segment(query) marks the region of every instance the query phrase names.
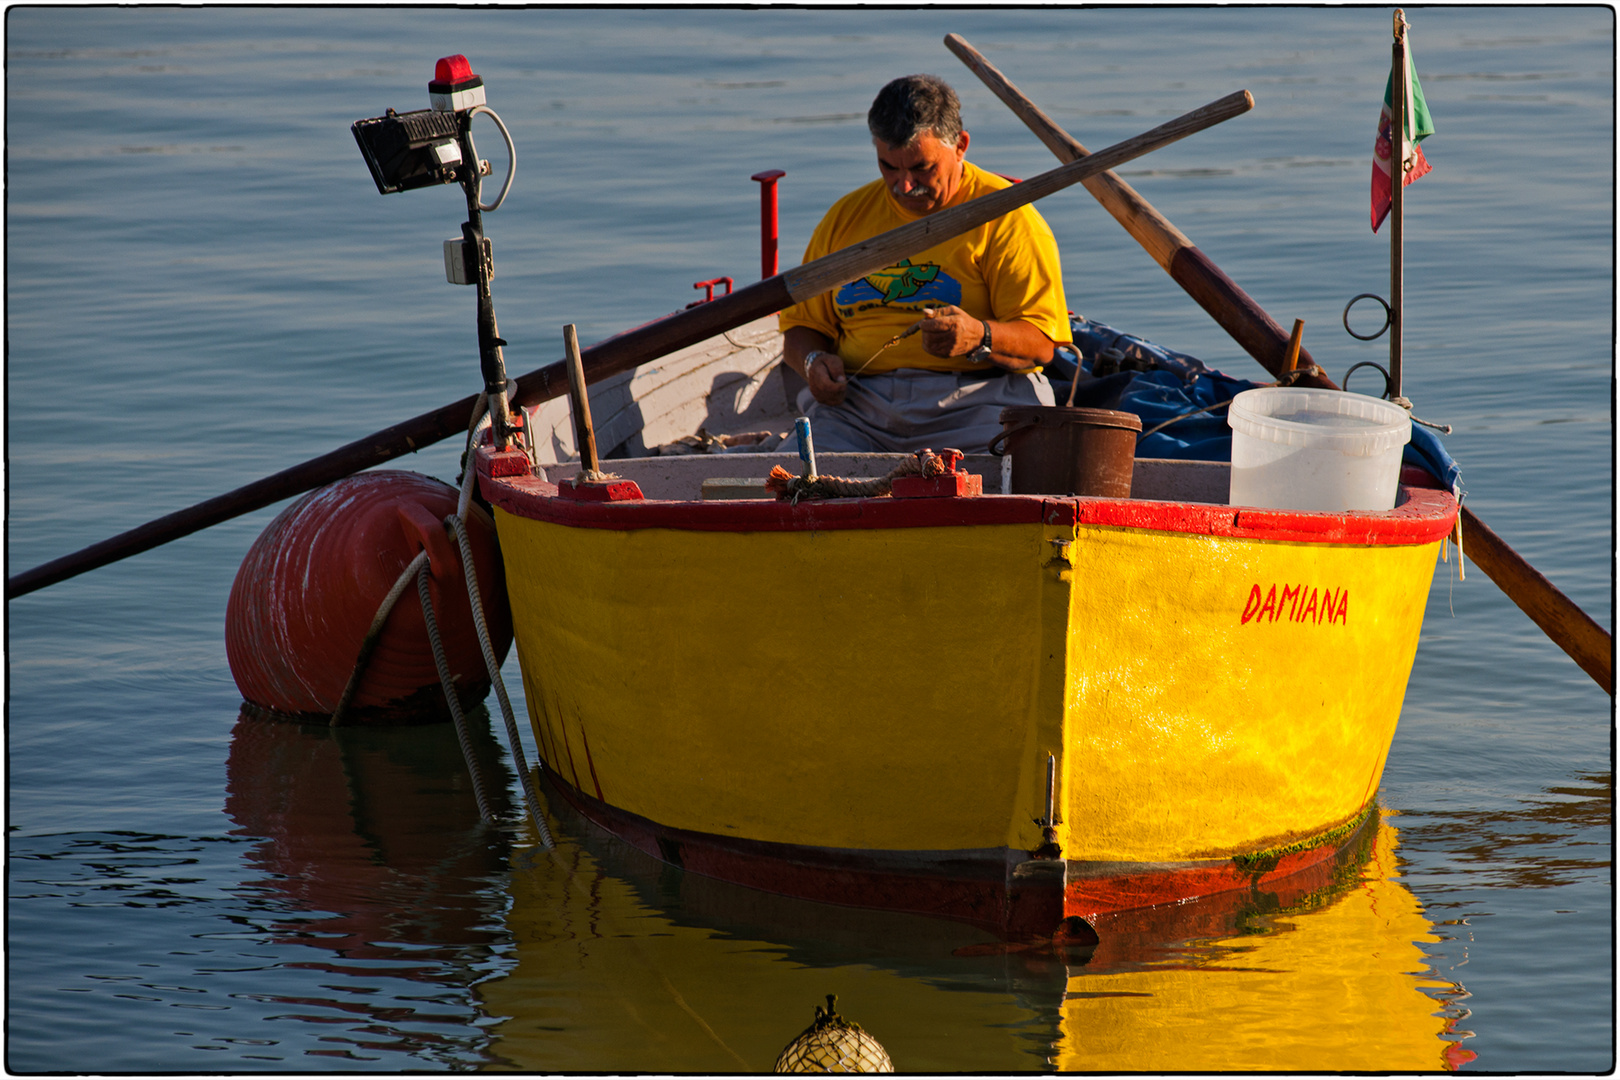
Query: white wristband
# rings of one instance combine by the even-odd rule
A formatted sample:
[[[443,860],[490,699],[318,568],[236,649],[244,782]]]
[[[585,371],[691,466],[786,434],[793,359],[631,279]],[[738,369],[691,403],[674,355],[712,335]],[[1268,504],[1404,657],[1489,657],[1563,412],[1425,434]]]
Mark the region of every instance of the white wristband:
[[[805,359],[805,372],[806,378],[808,381],[810,370],[817,358],[828,354],[823,350],[815,349],[807,353]]]

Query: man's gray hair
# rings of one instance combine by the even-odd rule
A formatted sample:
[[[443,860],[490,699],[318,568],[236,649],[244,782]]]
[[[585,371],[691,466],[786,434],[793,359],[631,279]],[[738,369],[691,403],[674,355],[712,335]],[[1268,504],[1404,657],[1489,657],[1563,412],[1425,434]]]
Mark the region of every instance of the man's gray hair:
[[[868,112],[868,127],[873,137],[893,147],[907,147],[922,133],[931,133],[943,144],[954,145],[962,131],[959,97],[943,79],[933,75],[917,74],[895,79],[881,89]]]

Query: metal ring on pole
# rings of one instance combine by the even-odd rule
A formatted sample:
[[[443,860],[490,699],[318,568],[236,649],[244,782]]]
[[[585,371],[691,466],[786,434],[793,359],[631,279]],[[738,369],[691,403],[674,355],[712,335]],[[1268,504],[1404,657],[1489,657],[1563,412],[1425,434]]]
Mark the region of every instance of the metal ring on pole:
[[[1381,397],[1388,400],[1392,389],[1392,381],[1388,370],[1378,363],[1370,361],[1364,361],[1356,364],[1349,368],[1341,381],[1341,386],[1347,393],[1349,389],[1348,384],[1350,376],[1354,371],[1364,367],[1371,367],[1378,371],[1385,377],[1385,389]]]
[[[1383,335],[1390,327],[1392,323],[1392,310],[1390,304],[1377,294],[1369,293],[1362,293],[1354,297],[1346,304],[1342,318],[1344,327],[1351,336],[1359,340],[1366,341],[1374,340]],[[1350,310],[1357,301],[1368,298],[1375,300],[1383,307],[1385,315],[1385,322],[1377,331],[1369,335],[1358,334],[1349,327],[1348,316]]]

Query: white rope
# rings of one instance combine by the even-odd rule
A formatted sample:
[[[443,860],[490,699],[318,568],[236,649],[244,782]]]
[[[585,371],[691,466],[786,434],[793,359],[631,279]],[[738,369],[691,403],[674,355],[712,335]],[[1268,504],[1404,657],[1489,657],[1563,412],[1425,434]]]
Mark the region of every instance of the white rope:
[[[481,820],[487,825],[495,821],[486,799],[482,778],[478,769],[465,718],[462,712],[438,629],[430,595],[428,565],[423,561],[416,576],[418,591],[427,631],[435,662],[463,756],[468,769]]]
[[[446,516],[445,522],[455,533],[461,555],[475,626],[488,671],[500,705],[514,764],[519,774],[528,808],[544,846],[548,849],[554,848],[554,842],[539,808],[539,797],[529,770],[511,705],[488,632],[469,540],[464,522],[459,516]],[[475,469],[468,468],[468,477],[473,476]]]

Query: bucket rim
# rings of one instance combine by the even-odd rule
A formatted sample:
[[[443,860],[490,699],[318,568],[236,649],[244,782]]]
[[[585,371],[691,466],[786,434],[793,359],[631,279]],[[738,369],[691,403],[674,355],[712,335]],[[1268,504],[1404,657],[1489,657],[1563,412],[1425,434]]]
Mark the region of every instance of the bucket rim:
[[[1382,399],[1343,391],[1301,387],[1259,387],[1234,395],[1226,420],[1232,431],[1270,443],[1332,450],[1355,455],[1374,455],[1408,443],[1411,437],[1411,416],[1401,407]],[[1351,429],[1328,427],[1279,418],[1268,410],[1290,403],[1294,409],[1311,408],[1370,421],[1370,426]]]
[[[1003,425],[1031,421],[1042,426],[1056,426],[1067,423],[1077,423],[1100,427],[1109,427],[1137,431],[1142,431],[1142,419],[1138,414],[1126,411],[1051,405],[1016,405],[1003,408],[998,418]]]

